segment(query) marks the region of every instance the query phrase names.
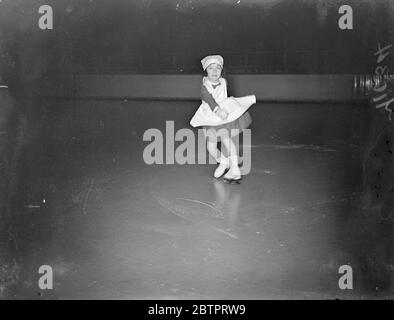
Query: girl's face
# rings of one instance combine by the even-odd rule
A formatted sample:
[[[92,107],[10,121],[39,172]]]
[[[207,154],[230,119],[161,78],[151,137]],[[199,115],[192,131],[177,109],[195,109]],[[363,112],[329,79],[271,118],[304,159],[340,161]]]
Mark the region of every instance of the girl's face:
[[[221,76],[222,68],[219,64],[215,63],[213,63],[209,65],[206,70],[207,72],[208,79],[212,82],[217,82]]]

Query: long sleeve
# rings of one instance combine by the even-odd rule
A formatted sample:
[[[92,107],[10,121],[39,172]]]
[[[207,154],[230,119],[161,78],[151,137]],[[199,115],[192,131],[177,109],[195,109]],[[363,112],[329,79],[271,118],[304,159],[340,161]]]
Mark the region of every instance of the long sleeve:
[[[218,104],[213,97],[208,91],[206,87],[203,85],[202,84],[201,93],[201,99],[209,105],[212,110],[213,111],[218,105]]]

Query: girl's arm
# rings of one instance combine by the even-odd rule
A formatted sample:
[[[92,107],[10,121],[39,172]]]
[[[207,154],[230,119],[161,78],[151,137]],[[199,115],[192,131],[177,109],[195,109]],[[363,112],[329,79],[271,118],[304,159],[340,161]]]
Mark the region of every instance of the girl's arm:
[[[202,85],[201,92],[201,99],[208,104],[213,112],[216,112],[219,108],[218,104],[217,103],[211,94],[210,94],[205,86],[206,85]]]

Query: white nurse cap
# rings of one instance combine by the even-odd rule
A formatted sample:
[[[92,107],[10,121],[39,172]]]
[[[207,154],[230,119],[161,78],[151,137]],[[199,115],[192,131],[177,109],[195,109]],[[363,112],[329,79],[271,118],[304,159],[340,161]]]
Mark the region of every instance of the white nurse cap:
[[[209,55],[201,60],[201,63],[204,71],[210,64],[214,63],[216,63],[218,64],[223,68],[224,61],[222,56],[218,55]]]

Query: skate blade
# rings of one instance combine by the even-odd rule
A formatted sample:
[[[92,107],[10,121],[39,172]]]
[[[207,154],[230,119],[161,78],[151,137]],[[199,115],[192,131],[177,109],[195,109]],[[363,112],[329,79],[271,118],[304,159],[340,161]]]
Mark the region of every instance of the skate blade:
[[[224,180],[223,178],[224,182],[231,184],[241,184],[241,179],[230,179],[224,178]]]

